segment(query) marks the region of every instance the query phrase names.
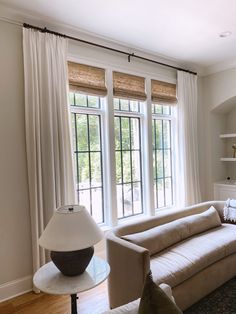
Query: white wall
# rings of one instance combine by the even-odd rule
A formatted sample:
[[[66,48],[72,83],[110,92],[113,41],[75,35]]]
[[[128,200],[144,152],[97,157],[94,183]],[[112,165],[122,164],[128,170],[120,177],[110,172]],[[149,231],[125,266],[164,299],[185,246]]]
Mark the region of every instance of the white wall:
[[[4,22],[0,22],[0,83],[0,145],[1,149],[0,154],[0,299],[2,289],[4,284],[16,280],[24,278],[32,273],[31,262],[32,264],[29,205],[27,181],[26,158],[25,142],[24,119],[23,66],[21,28]]]

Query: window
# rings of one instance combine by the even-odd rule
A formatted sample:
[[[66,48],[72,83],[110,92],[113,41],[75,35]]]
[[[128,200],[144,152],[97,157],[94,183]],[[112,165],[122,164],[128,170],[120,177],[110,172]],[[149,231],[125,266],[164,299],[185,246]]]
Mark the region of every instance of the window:
[[[153,118],[152,122],[153,156],[153,166],[154,188],[154,200],[155,208],[171,207],[173,204],[173,186],[172,163],[172,155],[171,134],[172,122],[171,107],[157,104],[152,104],[152,114]]]
[[[87,65],[69,62],[68,67],[70,94],[71,123],[73,135],[73,158],[78,199],[78,203],[85,206],[97,223],[116,225],[118,221],[128,217],[149,213],[154,214],[156,209],[170,207],[174,205],[174,164],[172,138],[174,122],[174,110],[172,106],[176,103],[176,85],[174,84],[130,74],[100,68]],[[146,88],[147,81],[149,93],[147,101]]]
[[[74,161],[74,167],[76,170],[76,179],[78,200],[79,204],[85,205],[97,223],[101,223],[104,222],[104,200],[102,156],[101,124],[101,98],[96,96],[92,96],[71,92],[70,95],[71,117],[73,135]]]
[[[115,119],[114,123],[115,125],[115,143],[116,165],[116,179],[117,203],[118,219],[135,215],[143,212],[142,199],[142,186],[141,163],[141,147],[140,124],[140,102],[114,98]]]

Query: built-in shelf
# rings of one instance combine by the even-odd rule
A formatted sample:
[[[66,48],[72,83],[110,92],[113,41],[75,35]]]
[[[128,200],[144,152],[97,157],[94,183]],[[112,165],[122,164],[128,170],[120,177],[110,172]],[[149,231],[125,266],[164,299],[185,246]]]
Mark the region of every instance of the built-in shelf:
[[[236,161],[236,158],[220,158],[221,161]]]
[[[236,133],[232,133],[230,134],[220,134],[220,138],[236,138]]]

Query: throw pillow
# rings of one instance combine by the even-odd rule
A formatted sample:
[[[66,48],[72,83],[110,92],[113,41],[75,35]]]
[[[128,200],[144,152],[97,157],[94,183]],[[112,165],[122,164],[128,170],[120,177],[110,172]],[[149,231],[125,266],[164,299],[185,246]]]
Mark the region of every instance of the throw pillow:
[[[167,296],[163,290],[156,285],[153,281],[151,271],[150,271],[146,278],[141,298],[138,314],[183,314],[182,312],[172,300]]]
[[[141,232],[125,235],[121,238],[143,247],[149,250],[151,256],[168,247],[186,239],[194,235],[208,230],[212,228],[218,227],[222,224],[218,213],[216,209],[212,206],[207,210],[201,213],[187,216],[178,219],[149,229]]]

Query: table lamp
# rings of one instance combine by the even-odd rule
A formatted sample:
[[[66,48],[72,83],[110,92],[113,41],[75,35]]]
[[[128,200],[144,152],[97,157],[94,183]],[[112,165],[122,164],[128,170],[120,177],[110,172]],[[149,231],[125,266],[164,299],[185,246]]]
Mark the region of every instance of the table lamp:
[[[93,245],[100,241],[103,237],[103,233],[84,206],[76,205],[71,205],[69,206],[64,206],[57,209],[43,232],[39,240],[39,245],[44,248],[51,251],[51,258],[53,262],[63,275],[70,276],[74,276],[82,274],[87,267],[94,253],[94,249]]]

